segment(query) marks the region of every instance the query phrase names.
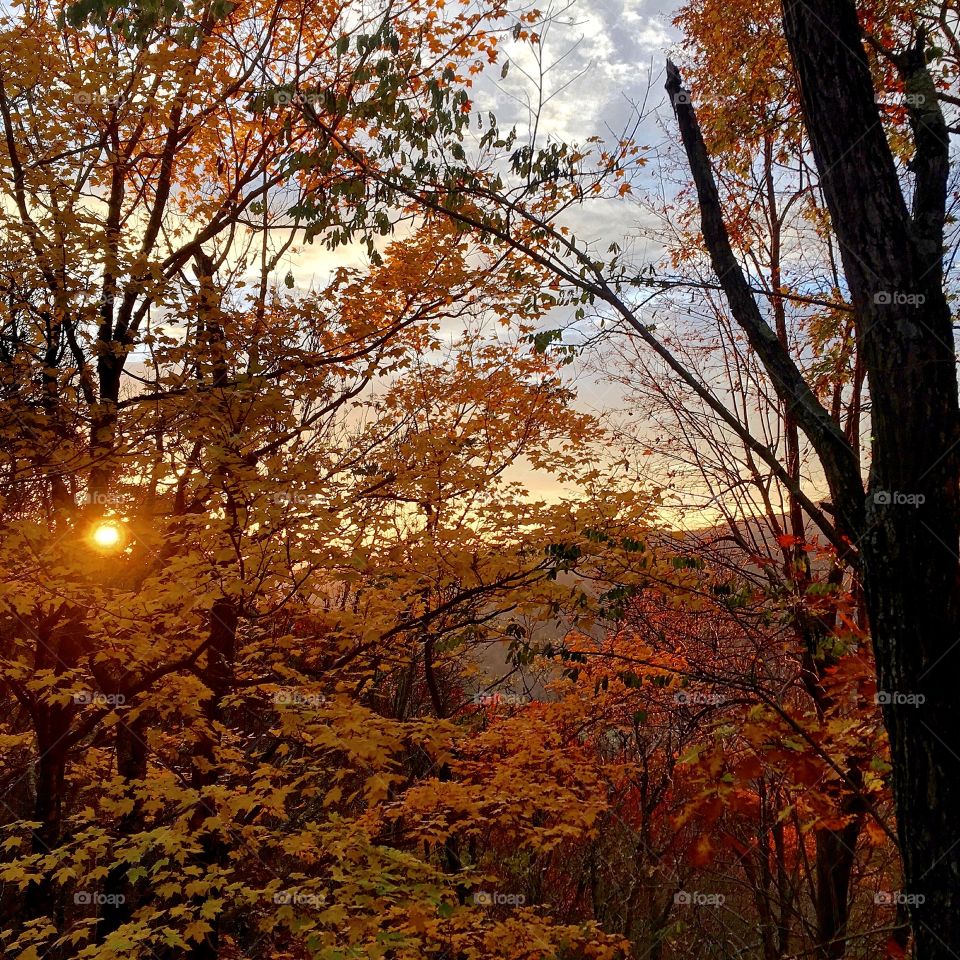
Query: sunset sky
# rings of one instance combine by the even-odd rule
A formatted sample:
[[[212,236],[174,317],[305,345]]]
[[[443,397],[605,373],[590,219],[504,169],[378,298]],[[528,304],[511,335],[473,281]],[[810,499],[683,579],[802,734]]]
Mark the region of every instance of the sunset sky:
[[[661,0],[602,0],[570,8],[565,3],[548,6],[553,18],[543,35],[543,102],[538,129],[539,143],[549,138],[573,143],[595,136],[615,139],[637,115],[645,117],[637,135],[640,142],[658,154],[672,132],[662,124],[672,119],[663,88],[664,61],[680,36],[670,21],[675,5]],[[510,63],[506,77],[501,78],[499,69],[485,72],[473,94],[476,108],[494,113],[503,129],[515,125],[521,134],[530,129],[537,98],[538,65],[526,44],[509,41],[503,50]],[[633,251],[638,264],[658,259],[659,247],[644,234],[641,208],[629,197],[625,201],[588,204],[570,217],[577,235],[595,242],[604,249],[613,241]],[[286,264],[301,289],[324,282],[334,267],[344,262],[345,249],[330,252],[320,245],[309,245],[290,255]],[[598,379],[580,360],[566,372],[578,393],[581,408],[605,414],[620,407],[622,399],[616,386]],[[517,475],[531,483],[532,492],[552,499],[562,493],[554,481],[530,476],[518,465]],[[365,256],[358,245],[351,255],[361,264]]]

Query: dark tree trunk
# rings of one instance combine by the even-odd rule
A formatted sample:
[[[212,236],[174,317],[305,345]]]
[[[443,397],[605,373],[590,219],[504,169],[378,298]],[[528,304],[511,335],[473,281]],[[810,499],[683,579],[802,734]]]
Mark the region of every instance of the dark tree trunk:
[[[822,828],[816,831],[816,895],[815,906],[817,919],[818,953],[820,960],[841,960],[846,952],[847,923],[849,918],[849,905],[850,885],[857,843],[863,826],[863,805],[859,795],[845,790],[840,812],[851,819],[838,829]]]
[[[63,832],[65,773],[69,746],[68,735],[75,709],[72,705],[53,703],[38,697],[34,709],[37,757],[35,768],[35,787],[33,819],[38,825],[31,831],[31,848],[35,854],[49,854],[59,846]],[[58,676],[75,664],[79,656],[81,637],[74,620],[64,617],[61,609],[39,618],[36,627],[35,668],[39,670],[50,669]],[[62,918],[62,904],[55,895],[53,882],[46,876],[27,886],[24,902],[24,916],[30,920],[47,915],[58,925]]]
[[[870,485],[865,496],[854,450],[829,417],[759,311],[730,246],[718,194],[692,106],[679,93],[679,75],[671,64],[668,82],[700,200],[704,238],[734,314],[793,416],[816,450],[829,484],[841,531],[857,548],[877,662],[880,698],[892,748],[898,829],[917,960],[943,960],[960,955],[960,823],[956,816],[960,790],[960,735],[951,688],[960,672],[960,496],[958,492],[958,388],[951,314],[943,289],[942,255],[949,156],[948,133],[927,66],[924,34],[910,50],[892,55],[908,93],[915,148],[913,210],[908,210],[878,107],[853,0],[783,0],[784,28],[800,88],[806,126],[841,254],[856,319],[857,346],[870,386],[873,443]],[[839,890],[841,876],[825,885]]]
[[[214,603],[210,616],[210,637],[204,681],[211,692],[203,707],[206,727],[202,740],[197,749],[197,761],[194,767],[192,785],[198,792],[197,806],[191,826],[197,832],[202,830],[203,821],[215,813],[203,795],[204,790],[217,782],[217,739],[216,728],[222,721],[222,698],[230,691],[233,682],[237,627],[239,616],[236,604],[231,599],[221,598]],[[224,863],[226,850],[222,838],[208,830],[201,837],[200,865],[207,870]],[[208,921],[212,928],[203,940],[193,946],[189,954],[190,960],[214,960],[219,955],[220,941],[219,920],[215,916]]]
[[[142,717],[129,723],[123,721],[117,725],[116,738],[117,772],[123,779],[128,792],[128,799],[133,801],[133,808],[121,817],[118,826],[118,838],[128,838],[139,831],[143,824],[141,805],[135,794],[138,785],[146,780],[148,760],[146,741],[146,722]],[[131,919],[136,903],[136,886],[129,881],[128,875],[133,863],[113,866],[104,881],[104,902],[97,928],[97,938],[100,943],[109,935]]]
[[[31,831],[31,850],[37,854],[49,854],[59,846],[62,831],[63,797],[66,756],[61,742],[69,724],[65,709],[58,706],[43,706],[38,709],[38,735],[37,739],[38,759],[36,765],[36,788],[33,816],[38,825]],[[33,919],[44,916],[53,917],[56,905],[51,881],[46,876],[27,886],[24,907],[26,919]]]
[[[942,252],[948,154],[947,132],[926,67],[923,36],[897,63],[915,105],[911,117],[916,145],[914,209],[908,212],[880,118],[854,3],[849,0],[784,0],[785,30],[801,88],[806,123],[838,241],[858,322],[858,345],[866,364],[872,400],[873,459],[864,526],[855,531],[863,557],[864,582],[878,667],[879,687],[894,760],[894,785],[906,894],[917,901],[910,910],[919,960],[940,960],[960,953],[960,822],[955,815],[960,795],[960,732],[951,689],[960,670],[960,616],[957,551],[960,544],[960,506],[957,481],[958,391],[951,313],[942,289]]]

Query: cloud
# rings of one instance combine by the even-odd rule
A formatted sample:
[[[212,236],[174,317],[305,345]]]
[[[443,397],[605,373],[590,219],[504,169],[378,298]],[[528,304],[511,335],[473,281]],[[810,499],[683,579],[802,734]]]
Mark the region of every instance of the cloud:
[[[603,135],[621,130],[630,118],[631,104],[643,102],[653,70],[654,77],[660,71],[665,52],[672,42],[670,7],[652,0],[586,0],[550,19],[544,27],[542,49],[537,51],[524,42],[510,42],[504,50],[512,65],[506,80],[501,81],[492,73],[482,80],[476,95],[478,106],[495,111],[505,126],[515,124],[522,130],[528,124],[532,109],[541,100],[537,88],[542,70],[544,103],[538,130],[555,139],[580,142],[595,134]]]

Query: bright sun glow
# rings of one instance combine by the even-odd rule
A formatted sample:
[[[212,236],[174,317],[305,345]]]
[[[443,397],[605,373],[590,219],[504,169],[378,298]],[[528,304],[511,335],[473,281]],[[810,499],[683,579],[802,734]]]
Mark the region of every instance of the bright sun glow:
[[[111,548],[117,546],[121,540],[121,532],[119,528],[116,524],[108,523],[102,523],[93,530],[92,537],[95,544],[102,548]]]

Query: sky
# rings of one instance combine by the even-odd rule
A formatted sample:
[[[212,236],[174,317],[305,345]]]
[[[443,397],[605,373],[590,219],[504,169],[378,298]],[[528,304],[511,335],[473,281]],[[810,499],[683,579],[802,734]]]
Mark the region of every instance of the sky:
[[[540,72],[543,68],[543,103],[538,128],[538,144],[548,138],[576,144],[594,135],[615,140],[638,112],[651,115],[638,132],[638,142],[648,145],[663,142],[673,131],[660,125],[673,119],[663,88],[665,59],[679,37],[670,20],[678,4],[661,0],[552,0],[550,7],[538,3],[550,21],[542,33],[539,64],[527,43],[510,40],[501,51],[510,64],[505,77],[501,78],[502,62],[485,73],[472,93],[476,110],[494,113],[502,130],[516,126],[522,143],[532,123],[531,105],[537,103]],[[570,222],[576,234],[605,250],[611,243],[638,246],[638,261],[658,259],[660,250],[637,238],[642,214],[630,199],[620,203],[587,204],[574,213]],[[623,406],[619,388],[590,372],[587,364],[577,363],[564,371],[569,383],[578,390],[578,406],[587,412],[603,414]],[[301,289],[324,282],[334,267],[344,262],[344,249],[331,253],[319,245],[311,245],[292,255],[287,266]],[[516,478],[527,482],[533,494],[551,499],[568,492],[547,478],[526,475],[519,464]],[[563,318],[548,322],[548,326],[562,326]],[[358,263],[366,259],[358,247],[356,254]]]
[[[577,0],[571,5],[554,0],[551,8],[555,13],[542,36],[548,100],[540,126],[560,140],[575,141],[608,129],[619,130],[635,106],[645,100],[652,67],[657,81],[667,52],[677,35],[669,20],[676,4],[655,0]],[[492,107],[503,118],[514,108],[512,118],[521,126],[526,118],[521,102],[530,88],[522,73],[534,74],[534,62],[524,44],[510,43],[505,51],[513,62],[506,80],[496,83],[496,74],[490,75],[496,89],[481,89],[477,105]],[[662,98],[662,84],[658,82],[653,92],[655,101]]]
[[[673,117],[663,89],[665,59],[680,36],[670,21],[677,4],[658,0],[579,0],[570,6],[555,0],[553,19],[543,34],[541,60],[544,69],[544,103],[538,131],[562,142],[581,142],[594,135],[615,139],[638,113],[651,115],[637,133],[638,142],[650,146],[661,142],[671,133],[658,124]],[[536,103],[539,65],[526,45],[512,42],[505,51],[512,63],[505,79],[500,79],[498,70],[487,73],[475,97],[478,107],[492,110],[498,117],[502,128],[514,123],[520,131],[530,128],[530,102]],[[661,249],[642,239],[642,213],[629,198],[621,203],[588,204],[574,212],[570,223],[578,237],[595,242],[601,251],[614,242],[637,249],[637,261],[659,259]],[[601,415],[621,409],[624,400],[619,386],[596,376],[586,362],[574,363],[566,375],[578,392],[578,407]],[[534,493],[551,497],[562,492],[555,484],[533,481]]]
[[[547,137],[569,143],[582,142],[591,136],[616,137],[644,103],[648,110],[666,103],[662,77],[665,58],[679,35],[670,22],[676,3],[658,0],[551,0],[550,5],[540,7],[545,13],[552,12],[542,40],[544,104],[539,125],[540,143]],[[530,128],[530,102],[535,102],[537,66],[528,44],[510,40],[502,50],[510,65],[506,78],[500,79],[500,64],[485,73],[472,94],[476,108],[484,113],[494,112],[502,130],[515,125],[521,134]],[[630,233],[636,210],[627,202],[616,212],[587,205],[580,213],[576,232],[609,242],[618,241]],[[327,275],[332,265],[343,262],[342,251],[330,256],[320,245],[304,248],[289,265],[300,287]],[[664,137],[652,119],[641,132],[649,135],[647,143]]]

